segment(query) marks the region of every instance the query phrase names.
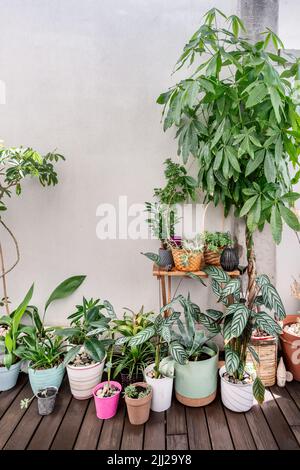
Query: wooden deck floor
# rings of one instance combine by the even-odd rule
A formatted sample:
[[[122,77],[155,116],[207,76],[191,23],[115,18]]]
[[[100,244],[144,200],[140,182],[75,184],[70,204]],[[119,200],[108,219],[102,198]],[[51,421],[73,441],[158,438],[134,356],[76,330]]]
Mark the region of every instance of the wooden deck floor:
[[[134,426],[129,423],[122,398],[117,415],[112,420],[102,421],[97,419],[93,400],[79,401],[71,397],[66,377],[58,396],[55,411],[47,417],[40,417],[37,411],[37,401],[33,401],[27,410],[20,410],[20,400],[31,395],[31,389],[25,374],[21,374],[17,386],[12,390],[0,393],[0,449],[60,449],[139,450],[143,449],[154,450],[174,450],[215,449],[219,450],[242,449],[269,449],[300,449],[300,383],[292,382],[284,389],[274,386],[267,390],[265,404],[261,407],[257,405],[245,414],[233,413],[223,407],[219,398],[215,402],[204,408],[186,408],[174,399],[172,406],[167,412],[157,413],[151,412],[150,420],[143,426]]]

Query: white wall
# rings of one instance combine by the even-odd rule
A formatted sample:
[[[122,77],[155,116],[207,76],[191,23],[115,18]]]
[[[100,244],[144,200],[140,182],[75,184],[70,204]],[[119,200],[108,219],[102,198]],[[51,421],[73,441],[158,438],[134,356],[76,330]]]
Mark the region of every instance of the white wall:
[[[26,181],[22,197],[10,200],[7,221],[19,238],[22,260],[8,280],[10,297],[17,304],[33,280],[36,284],[35,303],[41,305],[54,286],[68,275],[85,273],[88,277],[84,286],[69,300],[59,303],[49,311],[48,323],[63,323],[81,295],[108,298],[120,313],[123,305],[136,309],[143,304],[149,309],[158,307],[158,283],[151,275],[151,264],[140,255],[140,251],[154,251],[158,244],[154,241],[99,241],[96,236],[96,207],[103,202],[117,203],[119,195],[127,195],[130,202],[142,202],[151,199],[153,188],[163,183],[162,161],[176,154],[176,144],[171,133],[164,134],[160,123],[161,109],[155,102],[157,96],[173,82],[170,73],[186,41],[198,26],[204,12],[217,5],[228,13],[235,13],[237,6],[236,0],[226,2],[201,0],[71,0],[0,0],[1,23],[0,34],[0,79],[6,83],[6,105],[0,105],[1,135],[7,145],[30,145],[44,151],[57,147],[68,159],[58,167],[60,183],[57,187],[43,190],[35,181]],[[193,285],[194,298],[203,308],[211,302],[208,291],[189,282],[187,286]],[[12,248],[7,242],[6,259],[8,265],[12,260]],[[288,289],[284,283],[281,289],[285,295]]]

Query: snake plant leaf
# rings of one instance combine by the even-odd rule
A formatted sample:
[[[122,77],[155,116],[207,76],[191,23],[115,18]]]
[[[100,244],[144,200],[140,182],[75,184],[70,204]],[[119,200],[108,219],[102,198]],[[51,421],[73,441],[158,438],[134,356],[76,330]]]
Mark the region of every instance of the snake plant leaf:
[[[270,285],[263,285],[261,290],[264,301],[265,306],[272,306],[270,307],[274,309],[275,315],[280,319],[278,320],[282,320],[285,318],[286,314],[283,304],[278,292],[272,284],[268,284]]]
[[[188,356],[186,351],[182,345],[177,341],[172,341],[169,345],[169,347],[170,353],[173,359],[178,363],[182,365],[186,363],[188,359]]]
[[[226,371],[231,375],[235,373],[233,372],[236,372],[239,366],[240,360],[238,354],[234,351],[228,347],[226,347],[225,350],[225,361]]]
[[[76,275],[78,276],[73,276],[65,280],[57,286],[51,294],[46,303],[44,311],[46,312],[49,306],[53,301],[58,300],[65,298],[69,296],[76,291],[83,282],[87,276],[83,275]]]
[[[265,390],[265,388],[260,378],[257,376],[254,381],[253,386],[253,394],[258,403],[261,404],[264,402]]]

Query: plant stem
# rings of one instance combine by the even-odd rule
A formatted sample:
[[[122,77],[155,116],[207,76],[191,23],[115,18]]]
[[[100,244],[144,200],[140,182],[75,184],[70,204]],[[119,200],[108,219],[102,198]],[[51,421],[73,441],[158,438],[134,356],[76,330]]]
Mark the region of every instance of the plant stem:
[[[159,377],[159,373],[160,355],[160,349],[161,345],[160,342],[160,338],[159,336],[158,341],[156,346],[155,355],[155,368],[154,366],[155,378],[158,379]]]
[[[247,269],[248,279],[247,296],[248,294],[248,305],[252,305],[252,303],[256,295],[256,278],[257,274],[256,269],[256,261],[254,249],[253,235],[250,231],[246,225],[246,231],[245,235],[246,239],[247,257],[248,265]]]
[[[3,292],[4,296],[3,301],[4,302],[7,315],[10,315],[10,313],[8,301],[7,289],[5,272],[4,259],[2,247],[1,241],[0,243],[0,254],[1,266],[2,276]]]

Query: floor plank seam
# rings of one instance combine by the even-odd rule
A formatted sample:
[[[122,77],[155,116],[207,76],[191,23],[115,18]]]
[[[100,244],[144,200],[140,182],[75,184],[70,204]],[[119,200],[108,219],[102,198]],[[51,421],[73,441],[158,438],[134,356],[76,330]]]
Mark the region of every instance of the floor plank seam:
[[[255,448],[255,450],[258,450],[256,442],[250,426],[247,418],[247,412],[246,412],[244,413],[243,413],[245,420],[246,423],[248,428],[254,444]]]
[[[222,402],[221,401],[221,406],[225,419],[226,424],[228,429],[230,438],[232,443],[233,449],[236,450],[234,440],[232,434],[227,417],[225,410]]]
[[[88,398],[86,408],[84,414],[83,412],[83,416],[75,438],[72,446],[72,450],[74,450],[74,448],[78,439],[81,429],[83,423],[87,413],[89,406],[90,402],[90,398],[89,400]]]
[[[285,415],[278,402],[273,393],[269,387],[269,390],[273,398],[273,400],[276,404],[287,425],[290,430],[291,428],[292,434],[295,440],[298,445],[299,449],[300,448],[300,444],[298,440],[296,435],[295,434],[293,429],[293,425],[289,424],[289,423]]]
[[[56,430],[50,443],[49,444],[48,450],[51,450],[51,448],[58,433],[64,419],[67,413],[69,408],[72,401],[72,394],[69,401],[69,402],[63,415],[61,418],[60,422]]]
[[[204,407],[204,413],[205,419],[207,430],[209,440],[210,444],[210,448],[212,451],[213,447],[212,438],[210,432],[209,426],[208,419],[206,412],[206,407]]]

